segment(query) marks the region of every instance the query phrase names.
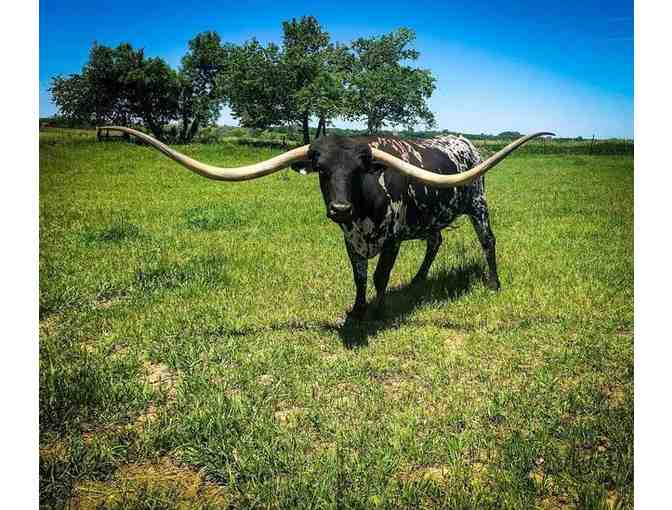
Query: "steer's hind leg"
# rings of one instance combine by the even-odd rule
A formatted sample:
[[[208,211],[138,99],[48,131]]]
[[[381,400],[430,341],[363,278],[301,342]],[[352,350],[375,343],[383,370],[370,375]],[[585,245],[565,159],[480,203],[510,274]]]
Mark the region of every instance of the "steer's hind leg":
[[[443,241],[442,236],[440,231],[436,231],[427,238],[427,245],[425,257],[417,273],[411,283],[417,283],[425,279]]]
[[[383,246],[374,275],[374,282],[377,294],[375,310],[376,317],[382,317],[384,313],[384,303],[386,290],[389,280],[390,274],[396,260],[400,247],[400,242],[396,241],[388,241]]]
[[[348,255],[352,265],[353,275],[356,288],[356,298],[352,309],[349,315],[356,319],[362,319],[366,310],[366,291],[368,267],[368,260],[357,253],[354,250],[348,242],[345,242]]]
[[[500,286],[497,270],[495,245],[496,245],[495,237],[490,227],[489,216],[487,205],[484,201],[480,201],[469,216],[478,237],[488,264],[489,274],[485,285],[492,290],[499,290]]]

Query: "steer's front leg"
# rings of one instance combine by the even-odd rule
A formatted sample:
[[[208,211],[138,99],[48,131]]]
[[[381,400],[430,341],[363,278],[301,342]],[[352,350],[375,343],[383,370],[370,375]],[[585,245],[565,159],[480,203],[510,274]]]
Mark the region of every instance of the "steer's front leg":
[[[400,247],[400,242],[393,240],[388,240],[383,246],[374,275],[374,282],[377,294],[376,303],[375,314],[377,318],[383,317],[384,313],[385,292],[389,281],[390,274],[396,260]]]
[[[356,288],[356,295],[355,302],[352,309],[348,314],[355,319],[362,319],[366,311],[366,293],[368,264],[368,260],[364,257],[355,252],[351,245],[346,241],[346,247],[348,255],[352,265],[354,281]]]

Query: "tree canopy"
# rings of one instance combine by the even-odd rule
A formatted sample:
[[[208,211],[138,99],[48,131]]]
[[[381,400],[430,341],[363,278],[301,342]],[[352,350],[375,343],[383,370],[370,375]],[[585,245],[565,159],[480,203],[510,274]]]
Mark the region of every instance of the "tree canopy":
[[[332,42],[330,35],[313,16],[282,22],[283,37],[281,46],[270,43],[265,46],[254,38],[241,44],[224,43],[216,32],[202,32],[192,39],[178,69],[172,69],[161,57],[147,58],[142,49],[135,49],[128,43],[112,48],[95,43],[81,72],[66,77],[57,75],[52,81],[50,91],[61,115],[72,122],[101,125],[109,123],[142,125],[157,137],[185,143],[191,141],[200,128],[216,123],[223,105],[228,105],[234,118],[244,127],[264,129],[274,126],[300,126],[305,144],[310,141],[309,122],[313,119],[318,121],[316,137],[326,132],[326,126],[336,118],[365,122],[370,134],[391,126],[411,127],[419,123],[432,127],[435,119],[427,103],[435,87],[435,79],[429,70],[409,66],[420,55],[412,46],[416,36],[413,31],[403,28],[381,36],[355,39],[349,46]]]
[[[413,68],[402,62],[417,60],[419,53],[414,49],[407,47],[416,39],[413,30],[403,29],[378,37],[356,39],[352,44],[353,58],[354,65],[346,92],[346,107],[345,116],[353,120],[361,120],[366,122],[369,133],[379,132],[384,125],[401,125],[407,127],[423,122],[430,128],[436,122],[427,102],[435,88],[435,79],[429,70]]]
[[[219,77],[223,70],[224,52],[217,34],[203,32],[189,42],[189,51],[182,60],[182,66],[178,71],[174,70],[161,58],[146,58],[142,49],[137,50],[127,43],[111,48],[95,43],[89,54],[89,59],[83,67],[81,73],[68,76],[57,76],[52,80],[50,91],[61,115],[72,122],[98,125],[111,124],[141,124],[159,139],[165,139],[168,135],[165,128],[173,121],[181,123],[177,141],[186,142],[191,140],[200,126],[214,123],[218,117],[223,99],[223,92]]]

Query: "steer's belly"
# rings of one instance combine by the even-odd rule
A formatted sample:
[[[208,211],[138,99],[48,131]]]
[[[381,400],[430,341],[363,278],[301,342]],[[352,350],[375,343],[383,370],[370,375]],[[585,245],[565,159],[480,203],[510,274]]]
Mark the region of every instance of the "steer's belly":
[[[408,215],[404,205],[400,209],[394,210],[390,209],[384,221],[378,225],[370,219],[366,218],[348,225],[341,225],[346,243],[350,245],[356,253],[365,258],[373,258],[381,252],[385,241],[390,240],[402,241],[409,240],[427,239],[431,234],[447,227],[454,221],[459,214],[454,209],[447,207],[441,207],[434,211],[428,211],[415,217]]]

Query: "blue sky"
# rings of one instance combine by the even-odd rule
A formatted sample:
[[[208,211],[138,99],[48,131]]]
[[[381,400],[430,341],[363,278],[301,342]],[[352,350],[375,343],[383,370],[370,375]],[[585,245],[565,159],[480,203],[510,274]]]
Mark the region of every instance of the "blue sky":
[[[315,15],[335,41],[348,42],[356,37],[380,35],[405,25],[417,32],[416,48],[422,53],[417,66],[431,69],[438,81],[430,103],[440,128],[469,133],[550,130],[561,136],[633,137],[633,88],[634,54],[632,1],[566,0],[562,2],[519,0],[424,1],[402,2],[391,0],[381,2],[344,0],[340,2],[240,0],[233,2],[224,1],[122,0],[40,0],[40,115],[49,115],[56,112],[47,91],[52,76],[80,72],[93,41],[112,46],[124,42],[143,48],[148,56],[162,56],[170,65],[177,67],[190,39],[200,31],[216,30],[224,41],[239,43],[256,36],[263,43],[281,41],[281,21],[304,15]],[[224,110],[220,122],[228,124],[236,123]],[[351,125],[337,120],[336,125]]]

